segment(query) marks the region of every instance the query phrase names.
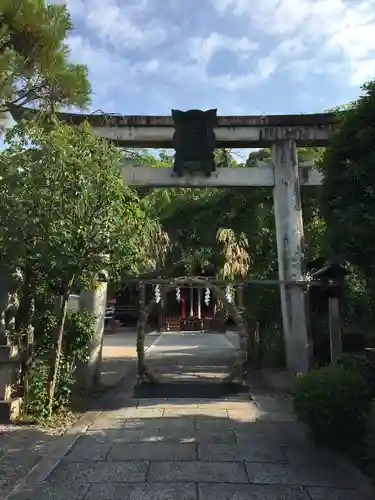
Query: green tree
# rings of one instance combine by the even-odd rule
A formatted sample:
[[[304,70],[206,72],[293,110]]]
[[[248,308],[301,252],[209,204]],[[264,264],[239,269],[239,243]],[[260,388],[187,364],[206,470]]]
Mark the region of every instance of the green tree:
[[[8,148],[0,155],[0,176],[6,181],[1,188],[6,201],[13,200],[10,204],[2,203],[0,213],[0,240],[3,259],[7,261],[8,267],[21,266],[26,272],[30,272],[38,279],[44,278],[51,285],[61,282],[62,296],[59,317],[54,339],[55,345],[54,361],[51,365],[49,394],[51,408],[56,386],[68,299],[73,285],[77,282],[90,283],[104,267],[119,272],[132,264],[132,259],[137,257],[139,239],[137,235],[142,229],[145,220],[137,204],[138,199],[135,193],[123,185],[123,180],[118,168],[122,155],[120,151],[94,135],[87,124],[74,128],[58,122],[47,130],[33,124],[16,128],[7,135]]]
[[[69,51],[68,46],[64,41],[72,26],[69,14],[65,5],[48,3],[44,0],[0,0],[0,113],[30,103],[46,106],[50,109],[63,105],[74,105],[82,107],[88,104],[91,90],[87,77],[87,70],[84,65],[74,64],[68,61]]]
[[[375,229],[375,171],[373,167],[375,160],[375,80],[363,86],[364,94],[344,111],[338,112],[339,123],[332,136],[321,163],[324,176],[321,199],[323,204],[324,217],[327,223],[327,244],[332,256],[351,263],[362,271],[374,295],[375,291],[375,243],[373,236]]]

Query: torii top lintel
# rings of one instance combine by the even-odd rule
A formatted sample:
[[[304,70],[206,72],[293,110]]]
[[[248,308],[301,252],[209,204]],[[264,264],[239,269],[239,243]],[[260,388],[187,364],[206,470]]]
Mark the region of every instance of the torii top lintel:
[[[237,147],[241,148],[266,147],[279,140],[294,139],[299,146],[326,146],[329,136],[338,119],[336,114],[331,113],[311,114],[277,115],[249,116],[244,115],[230,116],[218,116],[214,129],[217,147]],[[87,120],[93,128],[96,134],[114,142],[120,146],[162,148],[171,148],[174,129],[174,123],[171,116],[134,115],[96,114],[58,113],[58,118],[73,125],[77,125]],[[37,109],[19,108],[12,110],[13,119],[17,120],[22,116],[38,113]]]

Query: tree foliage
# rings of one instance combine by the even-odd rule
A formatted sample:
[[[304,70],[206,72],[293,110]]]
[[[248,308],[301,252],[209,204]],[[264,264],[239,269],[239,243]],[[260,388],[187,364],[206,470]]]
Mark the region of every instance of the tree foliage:
[[[57,122],[45,128],[31,122],[15,127],[7,136],[7,147],[0,155],[1,196],[0,217],[0,242],[2,265],[9,269],[21,268],[26,279],[34,284],[34,295],[37,284],[42,281],[52,294],[54,284],[60,283],[62,298],[54,339],[56,352],[49,379],[50,385],[50,409],[52,407],[61,355],[68,298],[74,284],[81,283],[87,286],[95,280],[99,272],[106,268],[114,274],[137,271],[136,265],[147,265],[144,260],[153,258],[154,246],[150,245],[151,240],[158,242],[161,237],[160,228],[154,219],[149,225],[147,216],[140,206],[137,194],[125,186],[118,167],[123,153],[106,141],[96,137],[87,123],[76,128]]]
[[[342,260],[351,263],[364,273],[369,285],[375,293],[375,242],[372,236],[375,229],[375,171],[373,166],[375,161],[375,82],[370,82],[363,87],[364,94],[343,112],[338,112],[339,124],[324,155],[321,165],[324,175],[324,182],[322,188],[322,201],[324,209],[324,216],[328,229],[326,234],[328,245],[333,255]]]
[[[84,65],[71,63],[68,58],[69,54],[69,48],[65,41],[67,34],[72,27],[69,13],[65,5],[48,3],[44,0],[0,0],[0,113],[8,110],[17,105],[24,105],[30,103],[56,108],[62,105],[74,105],[82,107],[88,104],[90,93],[90,85],[87,78],[87,70]]]

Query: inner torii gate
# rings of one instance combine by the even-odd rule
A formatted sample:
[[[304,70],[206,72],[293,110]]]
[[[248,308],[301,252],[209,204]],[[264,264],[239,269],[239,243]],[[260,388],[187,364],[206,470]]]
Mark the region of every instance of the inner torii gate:
[[[134,167],[128,164],[121,165],[121,169],[125,184],[134,187],[249,187],[264,186],[273,188],[282,315],[288,369],[295,371],[305,371],[310,367],[312,346],[308,331],[304,286],[305,279],[304,260],[304,240],[300,190],[300,186],[314,186],[322,184],[322,175],[310,165],[298,165],[297,146],[313,147],[326,145],[336,121],[336,116],[330,112],[320,114],[255,116],[221,116],[216,118],[213,130],[216,138],[215,148],[251,148],[272,147],[272,164],[259,163],[253,168],[218,168],[208,177],[198,173],[192,175],[174,176],[171,168]],[[173,148],[173,138],[175,130],[175,124],[172,116],[130,116],[69,114],[61,113],[58,118],[74,125],[87,120],[91,125],[95,134],[114,142],[121,147],[151,148]]]

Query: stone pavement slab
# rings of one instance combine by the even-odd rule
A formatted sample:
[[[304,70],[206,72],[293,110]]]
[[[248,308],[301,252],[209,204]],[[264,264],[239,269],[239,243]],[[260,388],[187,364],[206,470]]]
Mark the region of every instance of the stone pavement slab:
[[[29,472],[46,457],[52,454],[60,439],[61,432],[43,429],[34,426],[24,425],[0,425],[0,500],[9,494],[18,482],[22,481]],[[110,387],[117,383],[135,366],[136,352],[136,329],[126,331],[122,329],[116,335],[104,335],[104,345],[102,359],[101,381],[105,386]],[[153,339],[146,338],[146,345],[151,345]]]
[[[144,482],[146,478],[146,474],[148,467],[148,462],[95,462],[75,463],[62,461],[50,475],[48,481],[55,484],[59,483],[63,484],[72,483],[108,483]]]
[[[334,454],[315,449],[308,441],[303,427],[293,420],[288,401],[254,385],[254,399],[190,400],[183,399],[133,400],[118,392],[109,411],[103,411],[87,431],[82,433],[73,446],[59,461],[44,483],[44,489],[36,488],[27,497],[17,496],[8,500],[62,500],[62,496],[76,500],[291,500],[373,500],[375,496],[365,477],[343,459]]]
[[[311,500],[373,500],[374,496],[370,493],[370,495],[366,494],[362,495],[357,491],[341,489],[330,489],[324,488],[308,487],[306,490],[308,493]]]
[[[107,460],[111,461],[126,461],[130,460],[139,461],[149,460],[156,461],[194,461],[197,457],[197,451],[195,443],[115,443],[111,448],[107,456]]]
[[[205,415],[214,416],[220,418],[228,418],[228,410],[221,408],[211,408],[213,409],[199,407],[195,408],[188,407],[176,408],[169,408],[167,407],[164,412],[163,417],[174,417],[193,416],[191,417],[197,416],[204,417]]]
[[[148,480],[152,482],[176,482],[180,481],[187,482],[201,482],[224,483],[248,483],[248,478],[243,463],[227,462],[213,462],[196,461],[192,462],[151,462],[150,468],[148,474]]]
[[[226,443],[228,444],[208,443],[198,443],[198,460],[207,461],[239,462],[244,461],[257,462],[286,463],[286,459],[282,447],[274,446],[270,445],[268,446],[261,442],[260,442],[255,445],[249,443],[235,444]]]
[[[59,437],[59,434],[49,432],[32,426],[10,425],[0,425],[0,499],[4,498],[12,489],[17,481],[24,476],[46,455],[52,450]]]
[[[289,445],[293,446],[297,444],[301,445],[306,443],[306,436],[302,428],[293,422],[282,422],[262,421],[258,421],[243,427],[234,429],[234,433],[238,442],[243,442],[252,441],[256,437],[262,437],[267,442],[271,441],[278,444],[287,446]]]
[[[86,496],[89,490],[90,486],[89,484],[76,484],[72,483],[53,485],[43,482],[37,485],[31,490],[25,490],[11,495],[12,500],[54,500],[83,500]]]
[[[362,475],[343,459],[334,454],[316,449],[309,443],[301,426],[295,422],[272,419],[262,419],[262,412],[257,420],[257,411],[252,400],[214,402],[180,401],[182,412],[176,400],[161,400],[156,403],[151,400],[148,407],[135,405],[132,409],[127,403],[126,409],[101,413],[99,425],[94,423],[60,462],[47,481],[48,486],[65,485],[69,482],[79,485],[90,485],[85,500],[129,499],[134,500],[178,500],[253,500],[348,500],[357,499],[369,500],[368,483]],[[270,416],[277,412],[277,404],[270,403]],[[155,414],[153,403],[158,405]],[[286,410],[281,404],[281,413]]]
[[[329,466],[326,464],[316,465],[261,463],[247,462],[246,467],[250,482],[258,484],[281,484],[297,486],[301,485],[308,486],[316,486],[336,488],[350,488],[355,489],[361,487],[357,474],[347,474],[344,469],[337,467],[333,464]]]
[[[278,486],[260,485],[242,485],[199,485],[199,500],[311,500],[306,491],[301,487]]]
[[[66,460],[73,461],[83,462],[90,461],[101,461],[105,460],[113,444],[109,441],[104,441],[97,437],[96,439],[92,438],[87,435],[85,435],[80,437],[72,448],[65,457]]]
[[[239,351],[234,344],[224,334],[213,332],[195,332],[163,332],[153,344],[146,351],[145,358],[150,370],[159,378],[166,380],[218,380],[226,378],[230,372],[239,355]]]
[[[197,489],[195,483],[185,484],[184,483],[172,484],[142,483],[144,484],[116,484],[96,485],[90,488],[85,500],[198,500],[197,495]]]

